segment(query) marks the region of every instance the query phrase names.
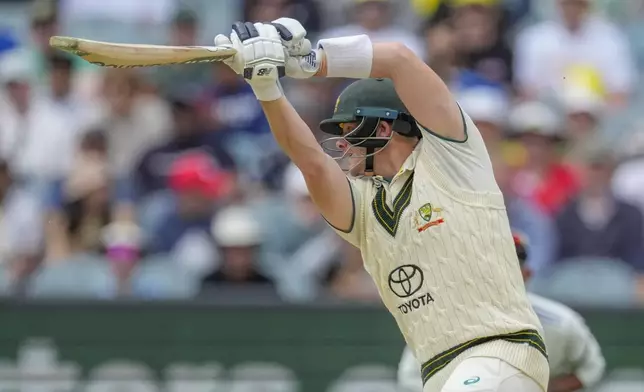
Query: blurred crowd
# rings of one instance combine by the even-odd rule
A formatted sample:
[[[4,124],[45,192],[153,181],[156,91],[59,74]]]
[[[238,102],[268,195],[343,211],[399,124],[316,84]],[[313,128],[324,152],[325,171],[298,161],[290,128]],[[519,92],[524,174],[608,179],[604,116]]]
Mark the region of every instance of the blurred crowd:
[[[340,241],[313,208],[301,175],[278,149],[260,107],[246,83],[222,64],[201,64],[142,69],[102,69],[49,48],[49,37],[71,31],[65,15],[77,1],[36,0],[23,2],[28,34],[0,28],[0,293],[30,297],[145,298],[268,298],[296,302],[326,299],[349,301],[378,301],[377,292],[363,268],[359,252]],[[234,2],[233,19],[264,21],[291,15],[304,23],[313,39],[366,33],[374,40],[402,41],[424,59],[447,84],[483,134],[495,168],[497,180],[505,196],[511,225],[530,242],[530,264],[536,275],[532,289],[573,301],[619,306],[644,300],[644,115],[637,109],[644,104],[644,27],[644,0],[555,0],[250,0]],[[344,80],[283,81],[288,96],[317,135],[317,123],[331,112],[337,95],[348,82]],[[205,23],[195,2],[167,0],[168,21],[159,22],[167,31],[166,45],[202,45]],[[145,24],[130,14],[150,12],[116,2],[107,17],[102,10],[113,3],[85,0],[82,7],[89,21],[110,17]],[[206,37],[229,29],[225,23]],[[223,7],[224,2],[209,2],[207,8]]]

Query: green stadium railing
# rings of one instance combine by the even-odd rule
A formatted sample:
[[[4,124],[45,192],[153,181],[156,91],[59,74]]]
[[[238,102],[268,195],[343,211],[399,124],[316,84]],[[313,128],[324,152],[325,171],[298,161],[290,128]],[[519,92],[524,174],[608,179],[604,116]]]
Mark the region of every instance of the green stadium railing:
[[[232,306],[195,303],[43,302],[0,301],[0,392],[27,390],[85,392],[158,392],[162,391],[201,392],[273,391],[278,392],[336,392],[352,390],[393,391],[393,377],[404,344],[391,316],[379,307],[269,305],[265,306]],[[610,368],[644,368],[644,310],[589,310],[582,313],[601,344]],[[369,384],[369,379],[374,383],[369,389],[350,389],[351,383]]]

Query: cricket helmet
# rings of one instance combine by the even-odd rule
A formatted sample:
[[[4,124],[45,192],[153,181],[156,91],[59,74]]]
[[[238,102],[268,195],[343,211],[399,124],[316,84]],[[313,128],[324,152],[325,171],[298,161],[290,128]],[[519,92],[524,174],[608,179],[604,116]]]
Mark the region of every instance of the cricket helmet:
[[[321,122],[319,127],[323,132],[334,136],[323,141],[322,146],[327,150],[335,152],[343,152],[335,147],[335,142],[342,139],[352,146],[366,148],[366,154],[360,156],[366,160],[365,174],[370,174],[373,169],[373,158],[376,148],[380,149],[386,146],[392,137],[377,137],[377,131],[381,121],[386,121],[392,124],[392,130],[400,135],[408,137],[421,137],[421,133],[414,119],[399,97],[390,79],[361,79],[351,84],[343,90],[336,102],[332,117]],[[343,127],[344,123],[357,123],[356,127],[344,136]]]

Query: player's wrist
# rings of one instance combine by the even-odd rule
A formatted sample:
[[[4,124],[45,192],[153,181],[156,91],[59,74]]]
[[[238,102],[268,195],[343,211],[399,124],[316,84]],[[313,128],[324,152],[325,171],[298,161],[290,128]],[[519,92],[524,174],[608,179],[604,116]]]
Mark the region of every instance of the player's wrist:
[[[283,96],[283,92],[281,87],[278,81],[274,81],[274,83],[267,82],[259,83],[249,83],[256,97],[260,101],[265,102],[274,101],[279,99]]]
[[[323,39],[318,42],[318,46],[324,53],[324,58],[323,62],[326,69],[325,73],[327,77],[340,77],[361,79],[370,78],[373,60],[373,45],[370,39],[367,35],[352,36],[327,39]]]
[[[319,77],[326,77],[327,75],[327,64],[326,55],[323,49],[318,49],[318,53],[320,57],[319,63],[319,67],[317,71],[314,76]]]

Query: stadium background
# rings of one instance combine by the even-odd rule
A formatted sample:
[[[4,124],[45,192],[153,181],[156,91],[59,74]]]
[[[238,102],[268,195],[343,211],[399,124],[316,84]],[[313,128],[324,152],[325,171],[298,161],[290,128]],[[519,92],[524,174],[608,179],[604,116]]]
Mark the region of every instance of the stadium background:
[[[401,40],[426,59],[446,81],[484,133],[507,203],[512,226],[526,235],[533,249],[529,262],[537,275],[528,286],[535,292],[570,303],[586,317],[609,362],[605,380],[597,391],[623,392],[644,390],[644,266],[642,214],[644,210],[644,93],[644,0],[392,0],[388,1],[328,0],[111,0],[0,0],[0,315],[0,391],[224,391],[395,392],[394,375],[404,342],[381,304],[355,250],[339,242],[311,208],[302,180],[276,148],[261,112],[247,86],[220,65],[195,65],[149,70],[103,70],[51,52],[45,44],[52,34],[137,43],[209,44],[216,33],[226,32],[236,19],[268,20],[287,15],[301,19],[314,37],[368,33],[372,38]],[[312,128],[332,110],[335,97],[347,81],[284,81],[286,92]],[[582,27],[572,36],[565,28],[579,18]]]

